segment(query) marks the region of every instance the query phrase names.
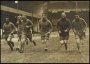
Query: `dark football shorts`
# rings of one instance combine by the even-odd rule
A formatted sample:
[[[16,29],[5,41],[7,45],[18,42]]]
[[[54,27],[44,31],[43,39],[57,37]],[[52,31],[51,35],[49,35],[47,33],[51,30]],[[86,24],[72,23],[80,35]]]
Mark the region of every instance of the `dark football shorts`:
[[[9,36],[10,32],[5,32],[3,36],[3,38],[7,40],[7,39]],[[13,38],[14,36],[12,33],[11,37]]]
[[[79,31],[75,33],[76,40],[77,38],[84,39],[85,37],[85,32],[81,31]]]
[[[7,39],[9,35],[9,33],[4,33],[3,38],[7,40]]]
[[[59,33],[60,40],[68,40],[69,38],[69,32],[61,32],[63,33]]]
[[[31,31],[27,31],[23,30],[25,31],[22,30],[19,30],[18,32],[18,36],[21,40],[22,31],[23,31],[25,36],[25,38],[29,38],[30,41],[32,41],[32,35]]]
[[[32,41],[32,34],[31,33],[27,33],[25,34],[27,38],[29,38],[30,41]]]

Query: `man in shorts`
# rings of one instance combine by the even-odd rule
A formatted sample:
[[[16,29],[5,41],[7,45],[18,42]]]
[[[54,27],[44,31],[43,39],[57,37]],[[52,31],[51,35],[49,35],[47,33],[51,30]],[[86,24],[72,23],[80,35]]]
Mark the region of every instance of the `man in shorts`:
[[[61,15],[61,17],[58,21],[57,26],[60,39],[61,46],[63,43],[65,46],[65,50],[67,50],[67,44],[69,37],[69,31],[71,27],[70,20],[67,18],[65,13],[63,12]]]
[[[17,49],[19,51],[21,43],[20,40],[21,42],[21,36],[23,28],[23,23],[22,16],[20,15],[18,16],[17,17],[17,25],[18,25],[17,29],[18,39],[16,51]]]
[[[44,48],[46,52],[48,48],[47,47],[47,42],[49,39],[50,34],[52,30],[52,24],[45,15],[45,14],[42,15],[43,19],[42,17],[40,21],[39,22],[39,26],[41,35],[41,39],[42,43],[45,45],[45,48]]]
[[[87,24],[83,18],[79,18],[81,17],[79,15],[75,15],[75,18],[72,22],[72,28],[75,35],[77,46],[78,50],[80,50],[80,45],[79,45],[81,41],[83,43],[86,36],[85,34],[87,26]]]
[[[19,51],[21,53],[24,52],[25,41],[27,45],[29,41],[32,42],[34,44],[34,46],[36,46],[36,42],[34,40],[32,40],[32,27],[33,27],[33,24],[32,21],[26,18],[26,16],[22,16],[22,18],[21,18],[21,26],[19,25],[19,28],[18,31],[20,35],[20,38],[19,39],[21,40],[19,42],[21,42],[21,44],[19,45]],[[30,40],[28,41],[28,40]],[[21,27],[21,28],[20,27]],[[19,30],[20,29],[20,30]]]
[[[13,34],[14,33],[16,29],[15,25],[11,22],[10,22],[9,18],[6,18],[6,20],[3,26],[3,33],[5,41],[7,42],[11,50],[12,51],[13,51],[14,43],[12,42]]]

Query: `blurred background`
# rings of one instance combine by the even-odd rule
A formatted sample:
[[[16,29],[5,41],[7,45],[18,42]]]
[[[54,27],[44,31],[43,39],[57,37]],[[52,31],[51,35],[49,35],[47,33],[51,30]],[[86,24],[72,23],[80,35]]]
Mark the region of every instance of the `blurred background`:
[[[33,33],[38,33],[39,31],[38,22],[42,16],[42,13],[45,13],[50,21],[51,21],[54,27],[53,31],[56,31],[57,29],[56,27],[57,21],[61,16],[61,14],[63,11],[66,12],[67,17],[69,18],[72,23],[72,19],[73,20],[76,13],[78,13],[80,16],[81,17],[85,19],[89,26],[89,1],[1,1],[1,11],[0,9],[1,13],[1,26],[0,28],[2,28],[4,21],[5,23],[5,18],[8,17],[9,17],[11,22],[13,22],[17,27],[16,22],[17,21],[16,17],[20,14],[26,15],[28,19],[32,20],[32,21],[34,25],[33,29]]]

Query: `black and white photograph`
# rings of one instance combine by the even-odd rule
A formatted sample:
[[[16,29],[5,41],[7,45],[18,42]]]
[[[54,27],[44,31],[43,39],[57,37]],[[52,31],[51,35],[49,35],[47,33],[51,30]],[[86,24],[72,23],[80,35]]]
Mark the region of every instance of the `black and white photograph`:
[[[0,1],[1,3],[1,10],[0,8],[1,16],[1,20],[0,33],[1,43],[0,41],[1,49],[1,61],[0,63],[89,63],[89,1]]]

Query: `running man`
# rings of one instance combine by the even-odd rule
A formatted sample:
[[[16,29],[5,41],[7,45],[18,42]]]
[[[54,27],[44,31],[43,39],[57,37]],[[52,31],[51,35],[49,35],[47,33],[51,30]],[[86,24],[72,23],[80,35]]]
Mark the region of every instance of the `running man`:
[[[32,29],[33,25],[32,21],[26,18],[26,16],[22,16],[22,24],[21,28],[22,26],[21,36],[20,40],[21,38],[20,42],[22,43],[19,51],[22,53],[23,52],[24,52],[25,41],[26,43],[27,44],[28,44],[28,40],[34,44],[34,46],[36,46],[36,42],[33,40],[32,39]]]
[[[18,16],[17,17],[17,25],[18,25],[17,29],[18,39],[16,51],[17,49],[19,51],[21,43],[21,36],[23,28],[23,23],[22,16],[20,15]]]
[[[22,19],[24,23],[24,29],[23,29],[25,34],[28,39],[29,37],[30,43],[31,41],[34,45],[35,46],[36,46],[36,42],[33,40],[32,39],[32,31],[33,25],[32,21],[26,18],[26,16],[23,16]],[[28,43],[27,42],[27,44],[28,44]]]
[[[86,39],[85,31],[86,33],[87,24],[83,18],[79,18],[81,17],[79,15],[75,15],[75,18],[72,22],[72,28],[75,35],[77,46],[78,50],[80,50],[80,43],[82,42],[83,44],[85,37]]]
[[[3,26],[3,33],[5,41],[7,42],[11,50],[12,51],[13,51],[14,43],[12,42],[13,34],[16,30],[16,29],[15,25],[11,22],[10,22],[9,18],[6,18],[6,20]]]
[[[61,17],[58,21],[57,26],[60,39],[61,46],[63,43],[65,46],[65,50],[67,50],[67,44],[69,37],[69,31],[71,27],[70,20],[67,18],[65,13],[63,12],[61,15]]]
[[[45,46],[44,50],[45,49],[46,52],[48,48],[47,47],[47,42],[49,39],[50,34],[52,30],[52,24],[43,13],[43,17],[42,15],[43,19],[42,17],[40,21],[39,20],[39,25],[41,36],[41,40],[42,42]]]

